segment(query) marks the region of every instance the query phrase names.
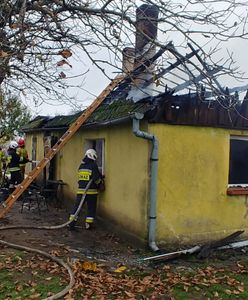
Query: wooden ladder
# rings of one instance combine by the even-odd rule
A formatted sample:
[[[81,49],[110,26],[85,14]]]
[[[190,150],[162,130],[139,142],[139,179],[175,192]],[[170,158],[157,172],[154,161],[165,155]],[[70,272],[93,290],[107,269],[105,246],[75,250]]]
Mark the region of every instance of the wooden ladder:
[[[0,219],[9,211],[16,201],[45,167],[56,154],[71,138],[77,131],[81,126],[91,115],[98,107],[116,86],[117,87],[120,82],[126,77],[122,75],[123,76],[118,76],[114,79],[111,82],[92,103],[78,118],[69,128],[58,141],[49,151],[45,156],[39,163],[28,175],[22,182],[20,185],[19,184],[10,196],[2,203],[2,207],[0,210]]]

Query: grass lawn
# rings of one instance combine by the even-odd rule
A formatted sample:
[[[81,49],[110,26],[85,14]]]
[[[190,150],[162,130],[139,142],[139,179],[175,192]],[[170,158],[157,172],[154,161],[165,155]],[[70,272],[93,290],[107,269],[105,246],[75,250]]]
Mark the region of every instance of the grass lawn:
[[[76,283],[70,294],[63,299],[85,300],[90,299],[167,299],[175,300],[228,299],[237,299],[244,300],[248,299],[248,257],[240,252],[239,255],[222,257],[213,257],[206,260],[197,260],[192,256],[187,259],[151,265],[140,265],[133,267],[118,265],[114,268],[97,262],[79,261],[73,265]],[[37,299],[43,299],[60,291],[68,284],[68,273],[55,263],[37,255],[33,255],[29,253],[3,248],[0,255],[0,299],[6,300]]]
[[[2,249],[0,256],[0,299],[12,300],[31,299],[43,299],[60,291],[67,285],[63,271],[57,264],[40,256],[33,256],[25,252],[18,251],[16,250]]]

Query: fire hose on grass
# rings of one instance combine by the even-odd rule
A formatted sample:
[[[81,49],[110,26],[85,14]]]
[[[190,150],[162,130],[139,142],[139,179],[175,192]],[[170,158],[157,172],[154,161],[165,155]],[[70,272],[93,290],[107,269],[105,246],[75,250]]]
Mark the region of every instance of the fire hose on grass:
[[[66,288],[64,289],[60,292],[52,296],[42,299],[45,300],[51,300],[58,299],[63,296],[66,295],[73,286],[75,282],[74,276],[71,267],[62,260],[56,257],[51,255],[48,253],[37,249],[24,246],[7,242],[3,240],[0,240],[0,244],[16,249],[25,251],[32,252],[42,255],[56,262],[67,270],[70,278],[70,281]],[[60,225],[48,226],[36,226],[38,227],[26,225],[20,226],[8,226],[0,227],[0,230],[17,229],[31,229],[50,230],[54,230],[63,228],[67,226],[72,222],[74,221],[74,220],[70,220]],[[87,193],[83,194],[79,205],[74,215],[74,219],[77,217],[84,203],[86,195],[86,194]],[[85,193],[88,190],[92,182],[92,180],[90,180],[87,185],[85,189]]]
[[[73,272],[70,266],[63,261],[63,260],[49,254],[49,253],[36,249],[20,245],[7,242],[3,240],[0,240],[0,244],[19,250],[36,253],[46,257],[56,262],[67,270],[70,278],[70,282],[69,283],[63,290],[56,294],[43,299],[41,300],[53,300],[58,299],[62,297],[68,293],[70,289],[74,286],[75,282]]]

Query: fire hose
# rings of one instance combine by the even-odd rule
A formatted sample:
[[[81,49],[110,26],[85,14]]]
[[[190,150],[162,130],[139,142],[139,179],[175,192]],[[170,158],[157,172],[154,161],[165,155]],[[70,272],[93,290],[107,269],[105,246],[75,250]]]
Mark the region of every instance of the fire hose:
[[[67,294],[72,287],[74,286],[75,282],[74,276],[71,267],[62,260],[54,256],[53,256],[46,252],[36,249],[20,245],[7,242],[3,240],[0,240],[0,244],[16,249],[25,251],[32,252],[42,255],[56,262],[67,270],[69,275],[70,280],[68,285],[63,290],[56,294],[43,299],[41,300],[53,300],[58,299]],[[18,226],[17,225],[0,227],[0,230],[17,229],[31,229],[50,230],[54,230],[63,228],[67,226],[74,221],[74,220],[70,220],[60,225],[48,226],[36,226],[38,227],[28,225]],[[85,189],[85,194],[82,195],[80,203],[74,215],[74,219],[77,217],[84,203],[86,195],[86,193],[90,186],[92,182],[92,180],[90,180],[87,185]]]

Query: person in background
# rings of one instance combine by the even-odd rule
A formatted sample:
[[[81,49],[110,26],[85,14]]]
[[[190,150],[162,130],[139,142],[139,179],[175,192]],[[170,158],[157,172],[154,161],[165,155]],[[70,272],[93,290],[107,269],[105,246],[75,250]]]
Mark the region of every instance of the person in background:
[[[22,179],[23,181],[25,174],[25,167],[27,162],[29,162],[28,153],[26,148],[25,147],[25,140],[22,138],[21,137],[18,141],[18,147],[16,152],[20,157],[20,167]]]
[[[6,165],[6,157],[4,152],[2,146],[0,146],[0,186],[2,185],[3,181],[3,170],[5,169]]]
[[[86,194],[85,201],[87,205],[87,215],[85,221],[85,229],[91,229],[94,223],[95,218],[96,214],[98,192],[104,182],[102,174],[100,172],[96,163],[97,155],[96,151],[93,149],[88,149],[85,154],[85,156],[82,161],[78,169],[78,189],[75,204],[70,216],[69,220],[72,221],[69,226],[70,230],[75,230],[76,220],[75,214],[80,203],[83,195]],[[88,189],[86,191],[86,187],[90,180],[92,181]]]
[[[20,161],[20,157],[16,152],[18,145],[16,141],[11,141],[9,145],[9,147],[7,151],[7,164],[8,170],[10,173],[10,179],[9,183],[10,183],[9,187],[10,191],[14,190],[15,186],[20,183],[22,182],[22,177],[20,167],[19,165]]]

